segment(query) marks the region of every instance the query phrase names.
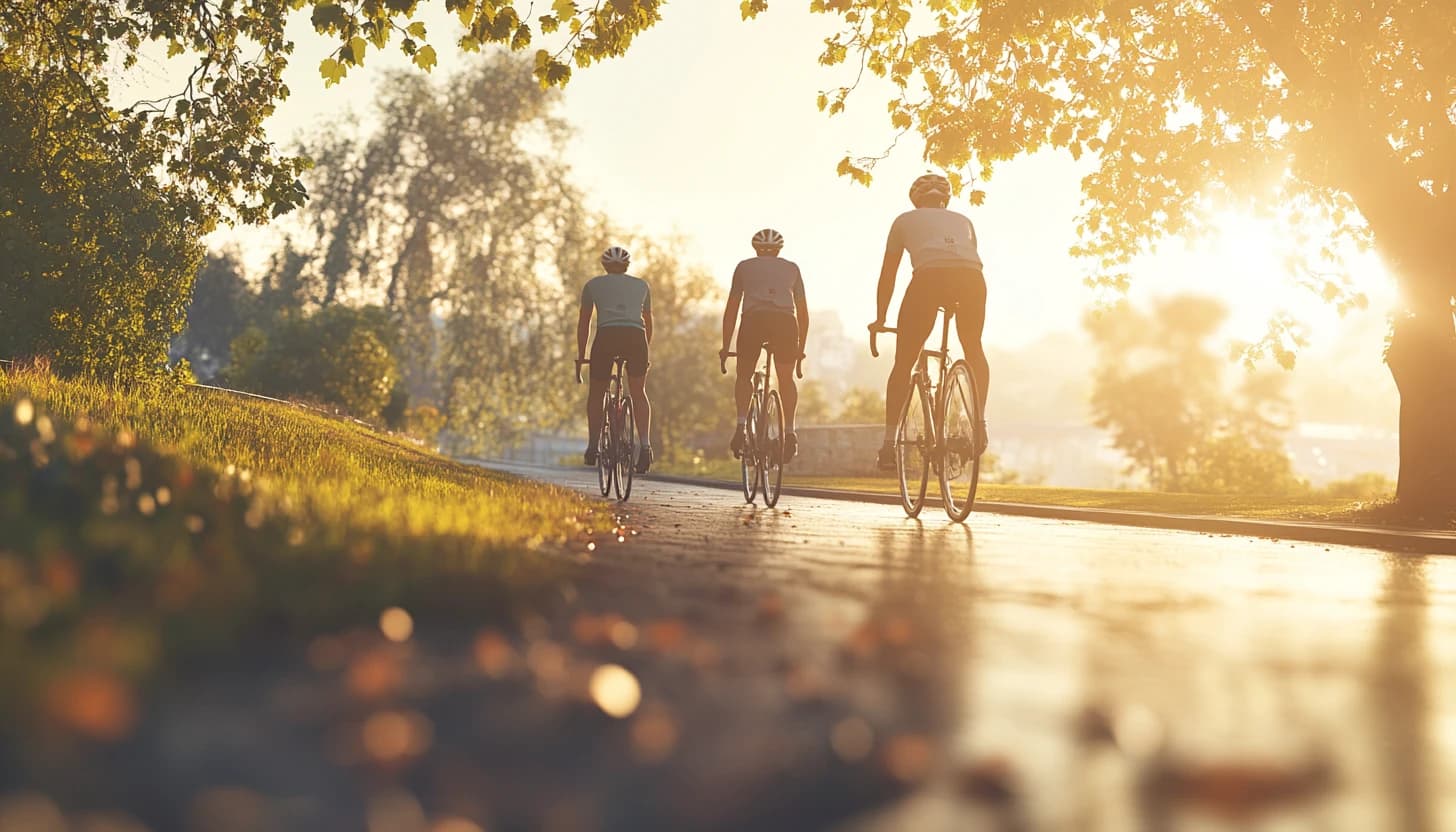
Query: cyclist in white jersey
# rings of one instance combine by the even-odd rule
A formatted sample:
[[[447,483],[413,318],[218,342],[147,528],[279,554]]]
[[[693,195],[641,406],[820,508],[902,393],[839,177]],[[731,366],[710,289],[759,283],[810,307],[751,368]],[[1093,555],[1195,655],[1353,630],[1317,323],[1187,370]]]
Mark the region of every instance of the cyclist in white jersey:
[[[591,346],[588,405],[589,443],[584,455],[584,464],[594,466],[597,461],[594,440],[600,432],[603,419],[603,399],[609,385],[614,361],[617,357],[625,357],[628,388],[639,438],[640,451],[636,465],[636,473],[647,473],[653,460],[650,438],[651,406],[644,385],[650,362],[649,346],[654,332],[650,289],[646,281],[626,273],[631,257],[624,248],[613,246],[603,253],[601,261],[606,273],[589,280],[583,288],[578,323],[578,364],[586,359],[587,343],[593,311],[597,318],[597,330]]]
[[[894,437],[899,416],[910,390],[911,373],[926,340],[934,327],[938,308],[944,307],[954,312],[958,336],[977,385],[979,412],[984,414],[990,369],[981,343],[987,293],[975,229],[968,217],[948,209],[950,183],[942,176],[931,174],[916,179],[909,192],[915,208],[897,217],[889,233],[877,291],[877,316],[870,329],[884,326],[903,254],[909,252],[914,274],[899,308],[894,364],[887,382],[884,442],[878,455],[877,467],[888,472],[895,469]]]
[[[751,242],[758,256],[740,262],[735,270],[723,318],[721,358],[726,358],[741,308],[742,320],[738,328],[735,400],[737,411],[737,427],[730,446],[736,458],[744,448],[747,416],[752,393],[752,377],[763,345],[767,344],[774,358],[786,423],[784,442],[785,461],[792,460],[797,453],[796,412],[798,393],[794,375],[796,364],[804,352],[809,322],[802,275],[796,264],[779,256],[785,239],[778,231],[765,228],[756,233]]]

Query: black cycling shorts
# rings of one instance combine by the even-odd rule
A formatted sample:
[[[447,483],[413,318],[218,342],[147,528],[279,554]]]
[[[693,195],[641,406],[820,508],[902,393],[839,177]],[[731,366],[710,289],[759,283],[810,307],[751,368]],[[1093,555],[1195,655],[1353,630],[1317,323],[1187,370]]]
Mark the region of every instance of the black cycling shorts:
[[[900,331],[898,340],[914,346],[917,352],[934,326],[937,310],[943,307],[955,312],[957,330],[963,342],[970,338],[979,343],[984,326],[987,295],[987,287],[982,271],[973,267],[930,267],[916,270],[902,300],[897,319],[897,327]]]
[[[799,329],[796,317],[792,314],[768,311],[744,312],[739,327],[737,341],[737,365],[741,371],[751,372],[755,367],[763,346],[767,344],[776,361],[782,365],[795,363],[799,356]]]
[[[594,381],[604,381],[610,378],[615,358],[621,357],[626,360],[627,375],[634,378],[645,376],[650,366],[650,353],[645,331],[633,326],[598,327],[590,352],[589,377]]]

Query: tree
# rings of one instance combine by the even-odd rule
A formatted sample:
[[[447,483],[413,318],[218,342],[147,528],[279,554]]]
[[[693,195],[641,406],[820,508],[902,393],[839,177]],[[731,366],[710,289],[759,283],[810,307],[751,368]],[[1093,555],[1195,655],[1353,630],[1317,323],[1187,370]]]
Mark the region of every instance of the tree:
[[[172,342],[171,357],[187,359],[197,376],[204,380],[211,380],[230,362],[230,344],[251,321],[255,313],[256,299],[242,273],[242,268],[235,250],[219,253],[208,253],[194,283],[191,303],[187,307],[185,330]]]
[[[1125,264],[1161,238],[1202,231],[1215,211],[1232,204],[1281,223],[1320,254],[1300,263],[1295,276],[1335,304],[1362,302],[1338,271],[1341,242],[1374,246],[1398,276],[1404,307],[1396,320],[1386,357],[1401,396],[1400,502],[1418,510],[1456,508],[1456,345],[1452,313],[1456,276],[1448,257],[1449,230],[1456,225],[1456,55],[1456,7],[1444,0],[1351,3],[1332,0],[1124,0],[1060,0],[1032,3],[948,3],[935,0],[837,0],[812,7],[842,17],[844,29],[826,42],[823,63],[853,63],[895,84],[889,118],[895,130],[915,130],[926,139],[926,161],[950,170],[959,184],[967,172],[987,179],[998,162],[1047,147],[1097,154],[1097,168],[1083,182],[1086,199],[1079,250],[1100,264],[1099,284],[1126,287]],[[1289,362],[1289,333],[1277,327],[1261,346]],[[857,81],[820,99],[830,113],[841,110]],[[840,171],[865,180],[873,160],[844,159]],[[767,5],[757,0],[743,7],[751,17]]]
[[[44,357],[57,371],[87,374],[121,383],[158,379],[167,367],[167,344],[182,325],[185,299],[202,256],[193,224],[178,216],[166,188],[151,175],[145,154],[114,154],[115,130],[86,112],[88,89],[54,61],[24,59],[22,45],[6,40],[0,50],[0,249],[5,262],[0,277],[0,357]]]
[[[397,374],[393,350],[395,331],[385,311],[377,307],[356,309],[336,305],[317,310],[311,315],[290,315],[275,323],[270,332],[253,327],[243,331],[231,346],[233,361],[228,372],[229,381],[249,390],[275,396],[306,399],[334,405],[359,418],[376,421],[389,402]]]
[[[1224,384],[1225,363],[1208,345],[1227,313],[1215,299],[1183,295],[1159,301],[1146,313],[1126,303],[1088,317],[1085,322],[1100,351],[1091,400],[1095,424],[1112,432],[1113,444],[1129,458],[1129,472],[1140,472],[1155,489],[1181,492],[1285,494],[1302,489],[1282,444],[1291,422],[1288,402],[1282,391],[1286,377],[1266,372],[1247,375],[1236,390]]]
[[[839,424],[883,424],[885,413],[885,402],[883,394],[879,390],[860,387],[851,388],[844,396],[835,420]]]
[[[569,172],[560,159],[569,130],[555,112],[560,98],[535,82],[529,63],[504,53],[481,57],[452,77],[432,81],[417,73],[393,73],[379,89],[377,129],[362,133],[347,124],[326,126],[304,144],[317,163],[307,178],[312,190],[329,198],[310,202],[297,218],[293,235],[271,269],[270,290],[294,305],[323,307],[369,297],[383,304],[398,329],[400,371],[410,399],[440,406],[459,450],[489,451],[515,441],[529,431],[559,427],[569,415],[568,391],[540,380],[569,366],[572,291],[567,281],[596,268],[594,248],[586,263],[566,258],[562,251],[596,225],[569,182]]]

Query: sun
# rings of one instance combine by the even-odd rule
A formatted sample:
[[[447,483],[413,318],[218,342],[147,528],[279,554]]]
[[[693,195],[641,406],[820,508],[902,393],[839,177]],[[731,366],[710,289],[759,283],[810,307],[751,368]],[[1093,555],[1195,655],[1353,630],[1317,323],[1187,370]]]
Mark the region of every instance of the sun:
[[[1267,332],[1271,319],[1286,315],[1293,319],[1311,346],[1321,346],[1338,337],[1341,319],[1340,309],[1296,277],[1296,262],[1320,258],[1318,235],[1291,235],[1286,224],[1238,211],[1222,211],[1212,217],[1209,233],[1196,239],[1172,243],[1135,265],[1133,285],[1158,295],[1188,292],[1216,297],[1226,305],[1229,314],[1222,333],[1231,341],[1255,342]],[[1344,267],[1353,287],[1377,303],[1388,298],[1392,281],[1374,254],[1342,251]],[[1300,244],[1313,250],[1300,250]]]

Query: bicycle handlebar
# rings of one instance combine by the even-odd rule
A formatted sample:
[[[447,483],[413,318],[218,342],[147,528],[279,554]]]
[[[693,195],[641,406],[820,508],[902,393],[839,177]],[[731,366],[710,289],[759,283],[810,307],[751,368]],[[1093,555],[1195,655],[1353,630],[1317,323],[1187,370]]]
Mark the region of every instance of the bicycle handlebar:
[[[868,325],[870,336],[870,349],[873,357],[878,358],[879,354],[877,347],[877,335],[880,333],[898,333],[896,328],[873,324]]]

